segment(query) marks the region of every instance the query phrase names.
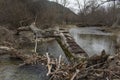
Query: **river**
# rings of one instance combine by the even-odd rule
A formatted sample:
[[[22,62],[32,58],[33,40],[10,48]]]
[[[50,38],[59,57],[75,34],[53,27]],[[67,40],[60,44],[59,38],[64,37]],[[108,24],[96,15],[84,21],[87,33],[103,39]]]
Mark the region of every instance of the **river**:
[[[111,33],[104,32],[100,30],[102,28],[92,27],[87,27],[85,28],[74,28],[70,29],[70,32],[73,37],[79,46],[83,49],[84,49],[85,52],[90,56],[96,55],[100,55],[103,50],[107,51],[105,52],[109,54],[114,54],[116,52],[116,48],[115,47],[117,43],[116,40],[117,39],[116,36],[115,36]]]

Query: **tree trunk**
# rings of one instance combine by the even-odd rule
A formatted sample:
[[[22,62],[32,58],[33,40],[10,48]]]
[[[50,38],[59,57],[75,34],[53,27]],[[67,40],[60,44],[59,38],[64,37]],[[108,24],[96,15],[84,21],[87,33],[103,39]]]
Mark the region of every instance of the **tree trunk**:
[[[118,14],[117,19],[113,25],[112,26],[113,28],[120,27],[120,23],[119,25],[120,21],[120,14]]]

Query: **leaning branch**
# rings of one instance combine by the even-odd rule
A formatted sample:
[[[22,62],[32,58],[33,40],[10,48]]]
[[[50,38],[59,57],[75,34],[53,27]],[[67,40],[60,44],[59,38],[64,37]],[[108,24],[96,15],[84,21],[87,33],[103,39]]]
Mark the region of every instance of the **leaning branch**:
[[[47,63],[48,71],[47,75],[48,77],[51,73],[52,66],[50,61],[51,61],[49,56],[47,52],[46,54],[47,59]]]

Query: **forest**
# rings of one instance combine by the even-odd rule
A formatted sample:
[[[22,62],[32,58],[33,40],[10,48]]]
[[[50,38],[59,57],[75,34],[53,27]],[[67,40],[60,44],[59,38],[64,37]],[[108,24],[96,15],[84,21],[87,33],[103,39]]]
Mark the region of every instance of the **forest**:
[[[120,80],[120,22],[120,0],[0,0],[0,80]]]

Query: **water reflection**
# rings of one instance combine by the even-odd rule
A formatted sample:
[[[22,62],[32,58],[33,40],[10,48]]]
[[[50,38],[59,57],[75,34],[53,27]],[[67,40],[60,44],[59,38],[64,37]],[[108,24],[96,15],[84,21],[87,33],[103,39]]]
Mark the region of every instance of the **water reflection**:
[[[115,51],[116,39],[114,36],[113,37],[111,33],[105,33],[101,31],[97,30],[97,28],[73,28],[75,29],[71,29],[70,32],[72,36],[73,36],[75,40],[80,46],[82,48],[86,51],[84,52],[87,52],[89,56],[92,56],[96,54],[100,54],[101,52],[101,51],[105,50],[107,54],[108,53],[111,54],[115,53],[116,49]]]
[[[20,61],[15,59],[11,59],[9,55],[4,55],[2,56],[1,54],[0,59],[0,80],[48,80],[48,76],[46,76],[47,72],[46,66],[44,65],[38,64],[40,65],[30,65],[19,67],[17,66],[23,62]],[[47,53],[45,52],[49,52],[50,54],[51,55],[56,58],[58,58],[60,54],[61,56],[62,54],[62,57],[66,63],[67,61],[67,59],[63,51],[57,42],[58,41],[53,40],[51,41],[45,42],[41,44],[40,42],[38,45],[38,53],[45,54]],[[30,46],[28,50],[29,52],[32,49],[34,49],[34,45],[32,46]]]
[[[0,56],[0,80],[48,80],[48,77],[46,76],[47,70],[45,66],[41,65],[30,65],[26,66],[18,67],[18,63],[19,64],[22,62],[16,59],[11,59],[9,55],[2,55],[4,56]]]
[[[59,58],[60,55],[62,55],[62,59],[66,62],[68,62],[68,61],[64,53],[64,52],[56,40],[52,40],[52,41],[45,42],[41,44],[38,45],[38,52],[43,54],[47,54],[45,53],[47,52],[52,56],[55,58]]]

